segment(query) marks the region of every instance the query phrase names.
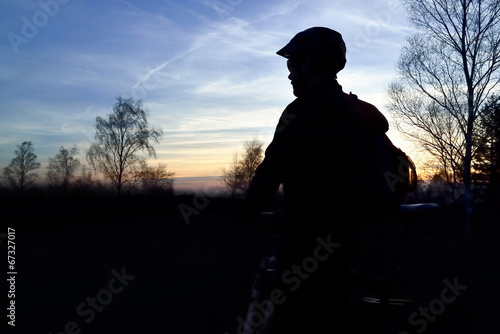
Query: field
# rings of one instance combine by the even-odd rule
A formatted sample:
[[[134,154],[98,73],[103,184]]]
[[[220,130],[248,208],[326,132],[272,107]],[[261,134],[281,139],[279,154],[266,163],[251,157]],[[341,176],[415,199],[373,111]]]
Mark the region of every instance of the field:
[[[15,327],[7,325],[8,333],[216,333],[237,333],[238,317],[244,317],[250,300],[250,292],[259,257],[256,245],[262,234],[260,227],[243,223],[243,203],[221,198],[199,198],[187,195],[160,198],[143,197],[66,199],[50,198],[3,201],[2,250],[7,253],[6,236],[9,227],[15,230],[15,285],[5,285],[4,297],[14,287],[15,297],[7,299],[1,308],[9,315],[8,302],[15,301]],[[497,240],[499,236],[498,224],[488,210],[478,210],[474,238],[469,240],[464,236],[460,213],[454,208],[443,208],[431,216],[419,218],[412,228],[404,253],[405,278],[401,284],[401,292],[415,300],[410,309],[395,311],[384,322],[385,333],[500,333],[500,326],[496,321],[499,297],[497,269],[500,252]],[[353,266],[361,270],[376,271],[384,264],[397,222],[363,226],[360,230],[360,240]],[[356,323],[357,301],[366,291],[352,283],[353,327]],[[449,284],[459,286],[454,297],[442,293]],[[420,314],[422,307],[431,310],[427,316]],[[4,323],[10,321],[3,315]],[[413,322],[408,321],[413,313]]]

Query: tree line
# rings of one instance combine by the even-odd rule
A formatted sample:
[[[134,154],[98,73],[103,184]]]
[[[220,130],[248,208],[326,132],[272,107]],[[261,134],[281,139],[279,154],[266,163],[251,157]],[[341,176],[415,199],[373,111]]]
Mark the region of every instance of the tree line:
[[[146,157],[157,157],[154,145],[159,143],[163,134],[160,128],[148,124],[148,112],[142,107],[142,101],[131,98],[118,97],[113,107],[113,112],[105,117],[97,116],[95,127],[95,140],[84,154],[90,167],[83,164],[78,157],[80,152],[76,146],[68,147],[61,146],[57,154],[49,158],[47,169],[45,174],[49,192],[60,195],[106,192],[106,187],[101,180],[94,178],[94,172],[98,171],[107,179],[118,196],[131,193],[154,194],[173,194],[175,173],[167,170],[166,164],[160,163],[156,166],[151,166],[146,163]],[[236,152],[231,167],[222,168],[222,175],[219,180],[231,198],[244,193],[263,157],[263,142],[255,139],[244,142],[244,152],[240,158]],[[32,141],[23,141],[17,148],[9,165],[3,169],[3,177],[11,191],[19,195],[25,194],[40,177],[35,171],[41,168]]]
[[[45,175],[50,192],[61,195],[73,193],[103,192],[106,188],[102,181],[94,178],[94,171],[100,171],[113,187],[117,195],[133,193],[154,194],[173,194],[175,172],[168,171],[165,164],[151,166],[146,163],[146,156],[157,158],[153,144],[160,141],[162,134],[161,129],[149,125],[147,119],[148,114],[142,106],[142,102],[127,98],[118,97],[113,107],[113,112],[106,117],[97,117],[95,141],[86,152],[86,158],[91,167],[85,166],[78,158],[79,150],[76,146],[68,147],[61,146],[57,154],[49,159]],[[498,197],[500,190],[500,95],[492,95],[481,111],[474,138],[476,147],[473,162],[472,180],[476,187],[479,199]],[[263,142],[255,138],[243,142],[243,153],[235,152],[227,167],[221,168],[220,184],[225,188],[229,197],[233,198],[243,196],[264,156]],[[440,150],[426,141],[428,137],[418,137],[419,141],[427,148],[435,150],[431,156],[429,163],[439,157],[443,159],[440,164],[434,164],[431,173],[427,175],[432,187],[420,192],[420,196],[433,199],[446,197],[452,202],[456,200],[455,188],[463,182],[459,162],[446,155],[447,150]],[[3,168],[3,176],[10,189],[21,195],[35,183],[39,176],[35,171],[41,166],[34,151],[34,144],[30,141],[24,141],[14,152],[15,156],[7,167]],[[449,130],[440,123],[440,118],[434,114],[434,121],[442,126],[436,126],[436,130],[443,131]],[[435,136],[434,141],[446,140],[446,136]],[[443,184],[447,185],[448,191],[443,189]]]
[[[50,192],[66,196],[70,191],[78,193],[98,190],[102,191],[105,187],[100,180],[93,180],[93,171],[101,172],[112,185],[117,195],[139,191],[148,194],[171,194],[173,190],[173,180],[174,172],[167,171],[166,165],[161,163],[156,166],[149,166],[146,162],[146,157],[157,157],[153,144],[158,144],[162,136],[162,129],[150,126],[148,122],[148,112],[144,109],[140,100],[136,101],[132,98],[118,97],[113,107],[113,112],[105,117],[96,117],[96,128],[95,140],[85,153],[86,159],[90,165],[88,169],[78,158],[79,151],[76,146],[70,147],[61,146],[57,154],[49,158],[46,176],[46,180]],[[9,188],[17,194],[22,195],[31,187],[40,176],[35,172],[41,165],[37,160],[37,156],[34,152],[34,144],[30,141],[26,141],[18,146],[9,165],[3,169],[3,176]],[[81,173],[77,176],[79,169]]]

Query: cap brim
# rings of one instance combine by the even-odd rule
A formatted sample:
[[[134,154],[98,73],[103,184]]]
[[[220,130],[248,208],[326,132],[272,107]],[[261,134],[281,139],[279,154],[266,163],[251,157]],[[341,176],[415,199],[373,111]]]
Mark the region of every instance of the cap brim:
[[[287,58],[289,58],[297,54],[298,49],[297,46],[297,37],[295,37],[282,48],[278,51],[276,53],[281,56]]]
[[[276,52],[276,54],[277,54],[283,57],[288,58],[291,56],[289,45],[287,44],[286,46]]]

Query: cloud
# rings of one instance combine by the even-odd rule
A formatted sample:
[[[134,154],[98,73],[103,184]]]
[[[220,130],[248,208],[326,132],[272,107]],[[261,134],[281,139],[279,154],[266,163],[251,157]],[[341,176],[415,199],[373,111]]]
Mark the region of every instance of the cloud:
[[[278,4],[274,2],[268,6],[264,12],[259,14],[257,18],[258,21],[262,21],[266,22],[277,17],[286,16],[296,11],[299,7],[305,1],[295,0],[288,1],[284,1]]]

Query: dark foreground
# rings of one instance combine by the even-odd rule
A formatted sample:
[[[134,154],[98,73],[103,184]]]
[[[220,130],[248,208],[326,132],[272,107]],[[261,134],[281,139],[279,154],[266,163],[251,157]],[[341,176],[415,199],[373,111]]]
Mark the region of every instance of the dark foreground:
[[[258,256],[255,245],[256,229],[242,224],[242,204],[224,199],[210,199],[206,202],[193,202],[191,195],[166,198],[142,198],[65,200],[46,199],[23,203],[4,201],[1,246],[6,260],[7,227],[15,228],[15,298],[6,298],[11,284],[3,285],[2,327],[13,333],[197,333],[238,333],[238,318],[245,315],[250,298],[250,291]],[[400,288],[401,294],[412,298],[414,302],[410,308],[390,313],[383,324],[385,333],[499,333],[500,325],[497,320],[500,296],[498,285],[500,247],[499,242],[498,216],[490,217],[487,212],[480,211],[477,217],[475,239],[468,241],[464,237],[460,214],[450,208],[446,208],[420,221],[412,229],[404,256],[405,273]],[[358,269],[376,272],[383,265],[394,225],[363,226],[361,239],[354,264]],[[352,290],[353,327],[357,321],[355,314],[358,298],[366,292],[353,282]],[[15,299],[15,327],[8,326],[9,303]],[[178,207],[193,213],[187,222]],[[4,261],[2,282],[10,278]],[[13,215],[7,220],[7,212]]]

